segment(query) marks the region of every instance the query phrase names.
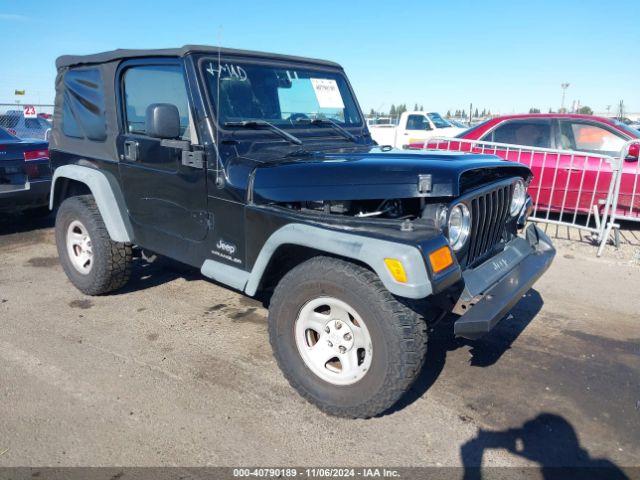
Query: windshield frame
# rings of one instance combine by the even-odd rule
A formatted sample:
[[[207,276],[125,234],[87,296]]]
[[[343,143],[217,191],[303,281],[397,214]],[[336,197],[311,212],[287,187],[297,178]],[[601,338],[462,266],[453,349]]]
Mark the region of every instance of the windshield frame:
[[[266,59],[248,56],[226,55],[221,55],[220,59],[221,63],[230,62],[287,69],[301,69],[321,72],[326,72],[342,77],[355,106],[360,121],[358,124],[344,125],[339,125],[349,131],[361,135],[366,127],[364,115],[348,77],[341,67],[332,67],[327,65],[301,61],[287,61],[275,59]],[[274,136],[267,130],[258,130],[242,129],[234,127],[226,127],[219,122],[216,102],[211,98],[208,86],[209,79],[205,76],[205,63],[218,61],[217,56],[211,54],[199,55],[195,63],[198,80],[201,84],[203,94],[202,98],[205,104],[205,109],[209,112],[214,128],[223,136],[233,136],[239,138],[264,138]],[[344,139],[331,125],[308,125],[308,127],[294,126],[289,127],[278,124],[277,126],[302,138],[310,136],[316,137],[339,138]]]

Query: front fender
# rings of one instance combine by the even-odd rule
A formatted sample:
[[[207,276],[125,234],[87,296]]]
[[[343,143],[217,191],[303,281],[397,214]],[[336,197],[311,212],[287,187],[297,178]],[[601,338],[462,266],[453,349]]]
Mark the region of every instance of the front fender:
[[[65,165],[55,169],[51,185],[50,203],[49,208],[53,209],[54,205],[56,189],[60,184],[59,179],[66,178],[85,184],[91,191],[111,239],[117,242],[132,242],[133,238],[120,191],[114,192],[114,188],[104,172],[89,167],[78,165]]]
[[[265,243],[250,273],[244,291],[251,296],[255,295],[265,270],[273,254],[280,246],[288,244],[292,245],[311,246],[315,249],[359,261],[371,267],[388,290],[395,295],[407,298],[418,299],[429,296],[433,291],[423,256],[418,248],[413,246],[359,235],[339,232],[304,224],[293,223],[284,226],[273,233]],[[397,282],[386,268],[384,261],[388,256],[401,260],[406,270],[408,281],[404,283]]]

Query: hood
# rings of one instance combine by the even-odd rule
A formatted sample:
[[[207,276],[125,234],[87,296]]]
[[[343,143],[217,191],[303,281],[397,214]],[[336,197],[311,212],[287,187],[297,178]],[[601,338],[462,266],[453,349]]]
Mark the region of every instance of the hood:
[[[526,179],[532,174],[525,165],[505,161],[495,156],[460,153],[393,150],[385,151],[377,146],[366,152],[331,154],[301,158],[283,163],[262,164],[256,168],[253,184],[253,197],[255,201],[285,202],[335,200],[357,200],[426,197],[456,197],[474,186],[511,176],[521,176]],[[419,193],[418,176],[422,174],[431,174],[432,187],[430,193]]]

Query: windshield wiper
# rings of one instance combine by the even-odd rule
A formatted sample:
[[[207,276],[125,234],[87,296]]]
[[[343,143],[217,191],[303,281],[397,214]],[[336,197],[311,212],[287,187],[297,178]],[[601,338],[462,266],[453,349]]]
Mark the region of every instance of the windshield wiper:
[[[298,145],[303,145],[303,142],[298,138],[270,123],[263,120],[247,120],[245,121],[239,121],[225,122],[223,127],[238,128],[255,128],[257,129],[262,128],[267,129],[278,135],[293,144]]]
[[[299,123],[307,123],[315,125],[328,125],[330,126],[344,137],[353,142],[357,142],[357,138],[352,134],[333,120],[328,118],[320,118],[310,119],[300,118],[296,120]]]

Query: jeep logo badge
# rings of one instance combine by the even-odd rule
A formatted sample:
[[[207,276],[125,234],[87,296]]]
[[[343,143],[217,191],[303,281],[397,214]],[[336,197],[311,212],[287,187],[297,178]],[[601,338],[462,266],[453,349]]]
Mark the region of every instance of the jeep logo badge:
[[[234,254],[236,250],[236,246],[234,244],[225,242],[223,239],[220,239],[216,245],[217,249],[227,253],[230,255]]]

